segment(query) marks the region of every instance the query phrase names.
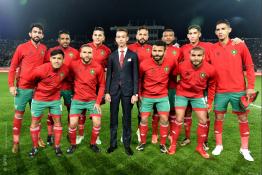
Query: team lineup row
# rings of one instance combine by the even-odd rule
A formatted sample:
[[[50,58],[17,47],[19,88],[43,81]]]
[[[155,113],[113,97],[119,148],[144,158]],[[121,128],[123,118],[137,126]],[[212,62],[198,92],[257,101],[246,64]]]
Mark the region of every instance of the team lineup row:
[[[244,42],[238,39],[231,40],[229,36],[231,30],[230,23],[226,20],[219,20],[216,24],[215,33],[218,38],[218,42],[214,44],[200,41],[201,33],[201,28],[196,25],[189,26],[187,36],[190,42],[180,48],[173,44],[175,38],[173,29],[165,29],[161,41],[155,42],[152,46],[148,44],[149,32],[147,26],[142,26],[137,30],[136,43],[128,45],[128,31],[124,28],[117,28],[115,40],[119,49],[111,53],[110,49],[103,44],[105,37],[103,27],[95,27],[92,37],[93,42],[82,45],[78,51],[70,46],[70,35],[68,31],[60,31],[58,37],[59,45],[48,50],[40,41],[43,37],[43,27],[39,24],[33,24],[29,31],[30,40],[18,46],[12,59],[8,77],[8,81],[10,92],[15,98],[15,113],[13,123],[13,145],[12,152],[16,154],[19,150],[19,142],[22,120],[26,104],[32,100],[31,107],[32,119],[30,129],[33,147],[29,154],[33,158],[38,152],[38,147],[46,145],[39,136],[41,127],[40,123],[44,109],[49,108],[47,124],[48,132],[47,144],[54,145],[56,155],[61,156],[60,140],[62,135],[61,116],[61,97],[63,97],[65,106],[67,107],[69,124],[68,135],[71,145],[67,150],[69,154],[73,153],[84,137],[85,112],[89,111],[93,126],[90,143],[90,148],[95,152],[100,152],[98,145],[100,141],[99,136],[102,112],[100,106],[103,100],[103,95],[106,101],[110,102],[110,145],[106,152],[111,153],[117,148],[118,111],[121,100],[123,115],[123,128],[122,139],[126,154],[132,156],[133,152],[130,146],[131,142],[131,113],[134,103],[138,105],[138,128],[137,132],[139,144],[136,148],[139,152],[145,150],[148,128],[148,119],[153,109],[152,130],[152,143],[156,144],[158,140],[158,124],[160,124],[160,151],[171,155],[176,153],[176,146],[183,122],[184,123],[186,139],[180,144],[184,146],[190,143],[190,131],[192,123],[192,109],[198,118],[197,143],[196,151],[204,158],[209,158],[208,149],[208,135],[210,122],[208,114],[211,110],[213,101],[215,116],[214,131],[217,145],[211,154],[219,156],[223,149],[222,138],[224,116],[229,102],[232,106],[233,112],[238,116],[241,140],[240,152],[247,161],[254,161],[248,149],[249,129],[246,105],[240,105],[246,101],[250,102],[255,100],[256,94],[254,87],[255,76],[253,63],[248,49]],[[247,80],[246,86],[242,67],[245,67]],[[166,147],[166,139],[170,139],[170,148]],[[79,137],[76,133],[78,127]]]

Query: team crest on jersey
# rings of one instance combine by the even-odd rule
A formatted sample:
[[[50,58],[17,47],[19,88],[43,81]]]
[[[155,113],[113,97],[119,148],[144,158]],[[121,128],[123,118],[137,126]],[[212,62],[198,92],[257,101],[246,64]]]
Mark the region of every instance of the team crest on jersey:
[[[70,51],[69,55],[72,59],[74,56],[75,55],[71,52]]]
[[[103,50],[102,49],[100,53],[102,56],[105,55],[105,51]]]
[[[95,73],[94,69],[91,69],[90,72],[91,75],[94,75]]]
[[[46,55],[45,54],[44,50],[42,50],[41,53],[42,56]]]
[[[171,53],[174,55],[178,54],[177,53],[175,50]]]
[[[202,72],[201,74],[200,72],[200,77],[203,78],[207,77],[206,76],[206,73]]]
[[[146,48],[146,51],[149,52],[150,52],[150,48]]]
[[[164,70],[167,74],[169,70],[169,67],[167,65],[164,69]]]
[[[235,49],[230,52],[234,55],[238,54],[237,53],[237,49],[236,51]]]

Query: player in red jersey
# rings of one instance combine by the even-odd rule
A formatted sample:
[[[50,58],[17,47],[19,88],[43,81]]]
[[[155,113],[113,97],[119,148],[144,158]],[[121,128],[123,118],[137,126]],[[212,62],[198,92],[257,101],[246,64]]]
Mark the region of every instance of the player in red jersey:
[[[141,117],[140,128],[140,133],[141,141],[139,145],[135,148],[140,151],[143,151],[145,147],[147,134],[148,130],[148,117],[149,117],[154,105],[155,105],[160,119],[160,151],[165,154],[167,151],[165,144],[166,144],[166,140],[168,133],[168,118],[170,110],[168,95],[168,87],[169,75],[173,70],[175,66],[175,62],[170,59],[164,57],[166,45],[163,41],[159,41],[154,43],[152,49],[152,57],[151,57],[140,64],[139,73],[140,77],[139,78],[139,94],[141,98],[141,109],[140,113]]]
[[[238,116],[240,133],[241,141],[241,145],[240,152],[246,160],[250,161],[254,161],[253,157],[250,154],[248,148],[249,132],[250,132],[248,120],[248,111],[240,107],[240,98],[243,96],[247,96],[249,99],[254,92],[255,75],[254,70],[254,65],[249,51],[245,43],[241,43],[236,45],[232,44],[229,35],[232,30],[230,24],[227,20],[219,20],[216,25],[215,33],[219,41],[212,47],[213,53],[211,58],[211,62],[218,71],[218,76],[216,92],[215,100],[214,102],[215,120],[214,131],[215,129],[216,146],[212,153],[214,155],[220,155],[223,149],[222,141],[223,123],[224,117],[227,110],[228,103],[231,103],[233,113]],[[246,70],[247,86],[245,79],[243,71],[243,66]]]
[[[175,104],[176,108],[176,119],[174,124],[174,128],[172,136],[172,141],[168,153],[173,155],[176,151],[176,143],[179,136],[182,124],[184,119],[186,108],[189,102],[191,103],[192,107],[196,114],[199,120],[197,132],[198,138],[197,140],[198,144],[195,150],[200,153],[201,156],[205,158],[209,158],[209,154],[203,149],[203,144],[206,139],[207,133],[207,107],[210,111],[214,97],[216,84],[216,73],[214,67],[205,61],[204,60],[204,49],[200,47],[194,47],[190,52],[190,61],[185,61],[179,65],[176,74],[180,75],[180,79],[177,87]],[[204,97],[204,92],[207,87],[208,89],[208,96],[207,103]]]
[[[168,28],[164,30],[162,36],[162,41],[166,43],[167,47],[166,48],[165,56],[164,54],[165,59],[169,59],[174,62],[179,62],[177,61],[181,59],[181,52],[177,44],[173,44],[176,39],[175,34],[173,29]],[[169,123],[170,121],[170,131],[172,130],[174,124],[175,118],[175,108],[174,101],[175,103],[176,81],[176,77],[173,76],[175,75],[170,74],[168,88],[168,94],[170,106]],[[152,138],[151,142],[154,144],[158,142],[158,127],[159,117],[156,111],[155,109],[152,118]],[[169,133],[173,134],[172,133],[172,132]]]
[[[80,51],[80,60],[74,61],[70,66],[70,73],[72,73],[74,81],[74,95],[72,99],[71,107],[70,112],[70,117],[69,134],[71,145],[67,150],[67,153],[72,154],[76,149],[76,130],[78,123],[79,118],[81,114],[84,110],[87,110],[92,118],[93,125],[91,139],[90,144],[90,148],[95,152],[100,152],[100,150],[97,146],[96,141],[100,131],[101,125],[101,110],[100,103],[101,103],[105,88],[105,79],[104,70],[102,66],[93,60],[92,48],[86,44],[81,46]],[[97,87],[99,88],[97,96]]]
[[[70,44],[71,40],[69,31],[65,30],[60,30],[58,34],[58,40],[59,45],[55,47],[49,49],[47,53],[45,62],[49,62],[50,54],[53,50],[61,49],[64,53],[64,64],[67,66],[69,66],[72,61],[78,59],[79,59],[79,53],[77,50],[70,46]],[[73,93],[73,83],[66,79],[67,80],[63,81],[61,89],[61,97],[63,97],[64,101],[64,105],[66,106],[68,114],[68,124],[69,122],[69,114],[70,110],[71,100]],[[52,145],[54,140],[53,137],[53,125],[54,123],[50,114],[48,114],[47,124],[48,132],[47,143],[48,145]]]
[[[140,64],[145,60],[151,57],[151,53],[152,47],[151,45],[147,44],[148,43],[149,35],[149,31],[148,27],[144,26],[140,26],[137,30],[136,38],[137,42],[134,43],[129,45],[128,46],[129,49],[134,52],[138,55],[138,64]],[[138,138],[138,142],[140,142],[141,141],[139,129],[139,125],[141,120],[140,113],[140,102],[137,103],[138,115],[138,128],[136,133]]]
[[[59,50],[53,50],[50,54],[50,62],[37,67],[32,71],[31,70],[29,80],[34,84],[36,84],[34,95],[32,102],[32,106],[31,110],[32,120],[30,128],[31,138],[33,143],[33,147],[28,156],[33,157],[38,153],[38,140],[40,129],[39,124],[42,116],[45,109],[48,108],[53,119],[54,123],[54,127],[53,127],[55,139],[54,137],[55,143],[54,147],[56,155],[61,157],[62,153],[60,146],[60,141],[62,136],[61,115],[62,111],[61,110],[61,105],[60,92],[63,80],[67,77],[68,73],[68,67],[63,64],[64,60],[64,54],[62,50],[58,49]]]
[[[92,38],[93,41],[87,44],[87,45],[91,47],[93,52],[93,61],[95,61],[103,67],[106,72],[106,70],[107,62],[108,58],[111,53],[111,50],[105,45],[103,43],[105,40],[105,33],[103,28],[101,27],[95,27],[93,31]],[[81,115],[79,119],[79,134],[77,137],[76,143],[78,144],[82,143],[81,142],[84,138],[84,125],[86,120],[86,116],[85,115]],[[102,143],[99,137],[98,137],[96,142],[97,144],[101,144]],[[104,102],[103,101],[102,99],[102,105]]]
[[[43,31],[43,26],[40,24],[32,24],[30,28],[29,37],[30,35],[30,40],[25,43],[19,45],[16,50],[11,61],[10,70],[9,69],[8,80],[9,90],[11,94],[15,97],[15,113],[13,123],[13,145],[12,152],[16,154],[19,150],[19,141],[22,122],[23,117],[27,102],[31,102],[33,93],[34,84],[28,81],[28,79],[33,69],[34,68],[44,63],[44,57],[46,53],[46,46],[40,43],[44,36]],[[16,76],[16,84],[14,83]],[[18,68],[18,72],[16,72]]]

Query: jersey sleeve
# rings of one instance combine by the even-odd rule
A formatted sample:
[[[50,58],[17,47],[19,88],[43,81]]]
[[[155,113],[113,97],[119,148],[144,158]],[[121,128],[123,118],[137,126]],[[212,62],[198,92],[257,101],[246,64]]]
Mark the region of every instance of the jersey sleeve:
[[[102,67],[100,67],[98,77],[97,76],[98,80],[99,87],[98,94],[96,102],[98,104],[100,104],[102,100],[103,94],[104,96],[105,88],[105,75],[104,71]]]
[[[208,82],[208,89],[207,102],[210,108],[212,105],[212,103],[214,99],[216,87],[217,78],[217,74],[214,68],[212,70],[211,68],[210,76]]]
[[[8,83],[9,87],[13,87],[14,85],[15,78],[16,74],[16,70],[19,66],[22,59],[21,46],[22,45],[18,46],[12,58],[10,67],[8,75]]]

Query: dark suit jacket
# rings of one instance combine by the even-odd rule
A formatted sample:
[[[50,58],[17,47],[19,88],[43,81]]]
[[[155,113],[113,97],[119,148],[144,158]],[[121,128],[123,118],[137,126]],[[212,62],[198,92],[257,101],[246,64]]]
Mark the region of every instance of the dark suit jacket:
[[[125,96],[131,96],[137,94],[138,94],[138,73],[139,75],[138,66],[138,59],[136,53],[135,53],[130,50],[128,48],[124,59],[123,67],[122,68],[120,67],[118,50],[114,51],[109,57],[107,67],[106,88],[106,93],[108,93],[111,95],[116,95],[119,90],[121,90],[122,94]]]

